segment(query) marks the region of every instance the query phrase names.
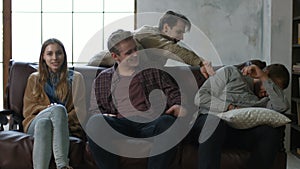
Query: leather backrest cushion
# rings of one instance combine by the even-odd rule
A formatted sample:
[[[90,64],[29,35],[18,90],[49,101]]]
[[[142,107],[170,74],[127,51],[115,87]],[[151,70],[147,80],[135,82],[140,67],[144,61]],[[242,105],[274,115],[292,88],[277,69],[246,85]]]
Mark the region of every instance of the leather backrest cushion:
[[[37,70],[37,64],[30,63],[26,62],[14,62],[11,66],[10,70],[9,83],[9,108],[14,111],[22,117],[23,105],[23,99],[24,93],[29,75]],[[197,90],[203,83],[205,79],[200,72],[199,67],[175,66],[177,67],[165,67],[164,69],[174,77],[180,84],[184,84],[183,89],[184,92],[188,92],[187,96],[194,96],[194,95]],[[74,66],[73,69],[81,73],[85,81],[86,97],[87,108],[89,105],[90,96],[92,84],[95,78],[102,70],[106,69],[105,67],[101,67],[89,66],[82,65],[80,66]],[[193,103],[193,97],[191,97],[189,102]]]
[[[90,96],[93,82],[96,77],[101,71],[107,69],[104,67],[86,66],[76,66],[75,65],[74,70],[80,72],[83,76],[85,83],[86,99],[87,107],[89,106]]]
[[[29,75],[34,72],[37,71],[37,65],[35,64],[30,63],[26,62],[15,62],[11,65],[10,69],[9,82],[9,108],[22,117],[23,100],[24,93]]]

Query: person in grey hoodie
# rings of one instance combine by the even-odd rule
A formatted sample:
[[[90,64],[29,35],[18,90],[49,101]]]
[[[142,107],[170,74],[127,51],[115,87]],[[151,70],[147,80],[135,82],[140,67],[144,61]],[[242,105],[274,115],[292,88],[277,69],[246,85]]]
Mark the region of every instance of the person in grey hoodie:
[[[199,145],[198,150],[199,154],[198,159],[199,163],[197,168],[206,169],[220,169],[221,152],[223,147],[229,146],[233,146],[245,149],[251,152],[250,158],[247,164],[247,169],[270,169],[272,166],[277,153],[280,147],[280,128],[274,128],[270,126],[263,125],[247,129],[236,129],[231,127],[217,117],[210,114],[225,112],[234,109],[248,107],[265,107],[280,112],[284,112],[289,109],[289,104],[283,90],[287,88],[289,84],[289,73],[285,66],[280,64],[272,64],[261,70],[257,65],[252,65],[245,67],[242,71],[235,66],[226,66],[218,70],[215,75],[210,77],[202,86],[198,91],[195,97],[195,103],[199,108],[199,115],[190,133],[192,139],[198,141]]]

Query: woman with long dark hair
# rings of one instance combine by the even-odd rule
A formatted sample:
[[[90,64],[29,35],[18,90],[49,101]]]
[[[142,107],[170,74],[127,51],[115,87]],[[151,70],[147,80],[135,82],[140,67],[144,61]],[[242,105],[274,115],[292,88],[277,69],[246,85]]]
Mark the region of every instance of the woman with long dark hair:
[[[42,46],[39,61],[38,71],[31,74],[28,79],[24,97],[24,105],[23,112],[25,120],[23,121],[24,131],[34,136],[33,155],[33,165],[34,169],[44,169],[49,168],[49,164],[53,153],[56,165],[58,169],[73,169],[69,165],[68,153],[69,151],[69,136],[84,138],[85,136],[76,114],[85,113],[85,107],[75,105],[75,98],[79,102],[85,103],[84,92],[84,83],[82,75],[78,72],[68,69],[66,52],[63,44],[57,39],[52,38],[45,41]],[[79,91],[84,93],[79,94]]]

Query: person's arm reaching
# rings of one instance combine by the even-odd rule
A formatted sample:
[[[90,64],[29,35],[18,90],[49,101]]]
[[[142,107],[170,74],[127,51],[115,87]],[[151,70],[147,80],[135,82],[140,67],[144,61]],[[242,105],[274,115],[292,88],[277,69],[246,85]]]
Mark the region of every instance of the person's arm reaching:
[[[156,48],[165,50],[170,52],[164,52],[160,55],[163,57],[185,63],[192,66],[199,66],[201,67],[200,71],[204,76],[206,78],[215,74],[215,72],[211,65],[210,61],[206,61],[201,57],[199,56],[194,52],[177,44],[177,43],[169,39],[165,36],[153,34],[142,35],[138,34],[136,35],[138,43],[141,44],[145,49],[152,48]]]

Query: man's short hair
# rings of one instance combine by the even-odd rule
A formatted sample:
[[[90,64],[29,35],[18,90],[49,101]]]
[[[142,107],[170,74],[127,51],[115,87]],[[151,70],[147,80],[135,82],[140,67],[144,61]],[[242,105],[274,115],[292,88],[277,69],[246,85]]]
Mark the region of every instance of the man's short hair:
[[[290,75],[288,70],[284,65],[280,64],[271,64],[265,68],[265,70],[267,73],[269,78],[277,85],[282,89],[286,89],[288,87],[290,79]]]
[[[133,38],[133,34],[129,31],[121,30],[123,29],[118,29],[118,30],[114,32],[110,35],[108,39],[107,46],[109,51],[112,52],[119,54],[119,50],[118,50],[117,46],[121,41],[128,40]]]
[[[176,25],[178,20],[182,20],[186,25],[186,32],[190,31],[191,27],[191,23],[187,17],[179,13],[177,13],[173,11],[168,11],[160,18],[159,25],[158,24],[160,32],[163,28],[164,24],[168,24],[171,28]]]

